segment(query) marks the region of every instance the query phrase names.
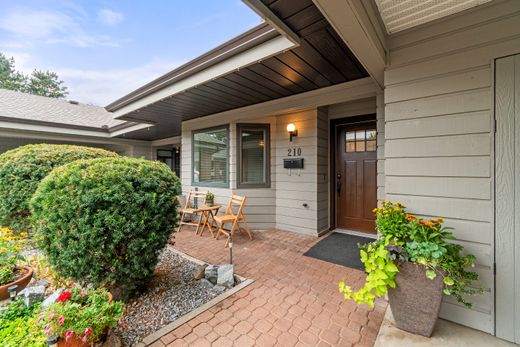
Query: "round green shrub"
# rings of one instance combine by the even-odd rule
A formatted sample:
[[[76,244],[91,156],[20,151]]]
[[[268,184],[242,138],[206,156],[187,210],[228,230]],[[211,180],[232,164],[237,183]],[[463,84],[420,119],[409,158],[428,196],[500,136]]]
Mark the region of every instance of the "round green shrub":
[[[59,274],[84,284],[107,287],[117,297],[126,299],[146,284],[153,275],[160,251],[164,248],[177,222],[177,196],[180,191],[179,179],[165,164],[147,160],[121,157],[78,161],[56,168],[40,184],[31,201],[31,209],[35,234],[40,248],[45,252],[54,270]]]
[[[0,156],[0,226],[6,226],[17,232],[30,231],[30,219],[29,202],[39,183],[54,168],[79,159],[90,159],[104,157],[117,157],[116,153],[100,149],[81,146],[44,144],[35,144],[23,146],[7,151]]]

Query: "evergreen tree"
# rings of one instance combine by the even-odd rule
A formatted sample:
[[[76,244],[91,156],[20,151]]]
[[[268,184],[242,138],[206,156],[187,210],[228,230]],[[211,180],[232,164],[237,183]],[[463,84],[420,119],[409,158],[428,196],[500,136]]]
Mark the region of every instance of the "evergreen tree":
[[[4,54],[0,53],[0,88],[23,92],[49,97],[58,98],[62,98],[68,95],[67,87],[65,86],[63,81],[59,79],[58,75],[54,72],[48,71],[34,70],[31,75],[27,75],[15,70],[15,62],[14,58],[7,58]]]

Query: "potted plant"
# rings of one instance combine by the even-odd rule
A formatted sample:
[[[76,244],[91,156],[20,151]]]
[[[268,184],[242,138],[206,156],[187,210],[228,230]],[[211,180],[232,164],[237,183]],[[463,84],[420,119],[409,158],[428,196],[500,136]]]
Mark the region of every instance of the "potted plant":
[[[397,325],[401,329],[424,336],[431,336],[438,317],[443,294],[454,296],[458,302],[471,307],[465,296],[481,293],[482,289],[478,290],[470,287],[471,283],[479,278],[475,272],[465,270],[468,266],[473,266],[474,255],[461,255],[462,246],[446,241],[455,238],[448,227],[442,226],[443,218],[425,220],[406,213],[405,206],[399,203],[383,202],[381,207],[374,210],[377,216],[376,225],[380,236],[373,242],[360,246],[360,257],[365,266],[367,274],[365,285],[355,292],[343,280],[339,284],[339,289],[344,295],[344,299],[352,299],[359,304],[367,304],[373,308],[375,296],[380,297],[388,293],[389,303]]]
[[[75,288],[71,290],[62,292],[57,301],[40,314],[40,323],[47,336],[59,336],[58,347],[78,347],[89,346],[93,343],[98,341],[106,335],[109,329],[115,327],[123,314],[123,303],[116,301],[112,301],[112,297],[110,293],[103,289],[87,289]]]
[[[0,229],[0,300],[4,300],[9,298],[8,288],[16,285],[17,291],[18,292],[25,288],[30,281],[33,273],[33,271],[31,267],[24,264],[25,259],[21,253],[26,241],[25,239],[26,233],[23,232],[17,235],[10,229],[5,227]]]
[[[212,207],[214,204],[214,195],[213,193],[208,191],[205,196],[205,204],[210,207]]]

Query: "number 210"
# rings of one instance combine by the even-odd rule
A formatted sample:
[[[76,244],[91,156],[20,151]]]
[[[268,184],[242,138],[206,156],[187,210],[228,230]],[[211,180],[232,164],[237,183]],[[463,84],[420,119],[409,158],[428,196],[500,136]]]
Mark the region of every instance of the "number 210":
[[[288,151],[288,156],[301,156],[302,152],[302,150],[299,146],[298,148],[289,148]]]

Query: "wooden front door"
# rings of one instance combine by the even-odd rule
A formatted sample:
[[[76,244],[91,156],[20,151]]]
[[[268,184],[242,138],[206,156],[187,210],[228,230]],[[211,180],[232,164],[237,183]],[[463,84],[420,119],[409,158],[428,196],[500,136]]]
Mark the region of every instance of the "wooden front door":
[[[377,173],[376,121],[369,121],[355,124],[337,125],[336,129],[335,170],[336,222],[336,227],[357,231],[375,233],[375,218],[372,211],[377,205],[377,186],[376,177]]]

